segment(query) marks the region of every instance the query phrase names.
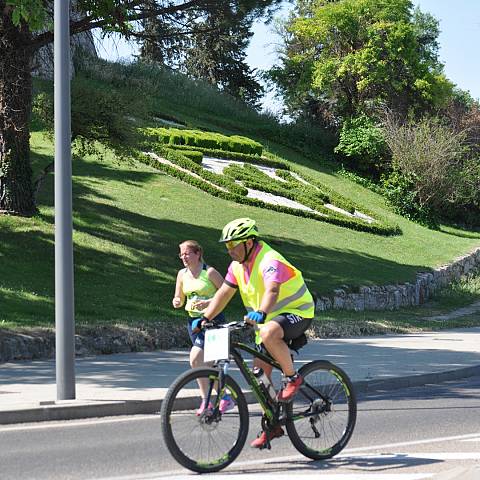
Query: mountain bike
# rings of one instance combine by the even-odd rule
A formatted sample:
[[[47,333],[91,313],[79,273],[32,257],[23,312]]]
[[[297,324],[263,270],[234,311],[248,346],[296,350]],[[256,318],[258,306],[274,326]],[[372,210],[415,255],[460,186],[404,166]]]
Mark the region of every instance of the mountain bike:
[[[168,390],[161,407],[161,420],[162,432],[167,448],[176,461],[189,470],[200,473],[216,472],[228,466],[241,452],[246,441],[249,427],[249,416],[248,403],[258,403],[262,411],[262,428],[269,440],[269,433],[279,426],[285,426],[291,442],[298,451],[307,457],[316,460],[328,459],[339,453],[346,445],[352,435],[356,421],[357,405],[353,386],[351,381],[342,369],[327,361],[316,360],[302,366],[299,371],[304,381],[299,391],[290,403],[280,403],[268,393],[268,389],[259,381],[242,356],[242,351],[262,360],[281,371],[279,364],[270,356],[244,343],[231,339],[231,331],[252,328],[241,321],[218,326],[213,329],[206,329],[205,340],[205,358],[215,359],[214,367],[202,367],[189,370],[177,378]],[[237,366],[252,392],[243,392],[236,380],[228,373],[231,359]],[[198,379],[208,384],[207,408],[200,414],[196,410],[200,403]],[[222,413],[220,407],[221,400],[228,394],[234,401],[234,408]],[[267,439],[267,449],[271,445]]]

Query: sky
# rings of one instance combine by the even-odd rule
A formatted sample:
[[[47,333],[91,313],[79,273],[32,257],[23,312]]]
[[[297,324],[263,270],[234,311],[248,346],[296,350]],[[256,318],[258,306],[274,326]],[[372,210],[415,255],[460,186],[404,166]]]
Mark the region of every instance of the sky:
[[[420,7],[421,11],[431,13],[440,23],[440,34],[438,39],[440,47],[439,54],[440,61],[444,64],[444,70],[447,77],[461,89],[469,91],[474,98],[480,99],[480,56],[478,49],[480,42],[480,0],[413,0],[414,5]],[[267,69],[274,65],[276,60],[276,52],[280,39],[273,31],[272,26],[257,22],[254,26],[254,35],[247,51],[247,61],[252,68]],[[136,48],[120,40],[104,42],[102,46],[98,46],[98,52],[101,57],[116,61],[122,58],[128,60],[136,52]],[[278,110],[279,104],[274,100],[273,95],[268,95],[263,106],[273,111]],[[279,15],[285,16],[290,8],[287,2]]]
[[[444,65],[444,70],[447,77],[461,89],[469,91],[474,98],[480,99],[480,56],[478,52],[478,46],[480,42],[480,1],[476,0],[416,0],[415,4],[419,6],[422,11],[431,13],[440,23],[441,32],[439,36],[440,52],[440,60]]]

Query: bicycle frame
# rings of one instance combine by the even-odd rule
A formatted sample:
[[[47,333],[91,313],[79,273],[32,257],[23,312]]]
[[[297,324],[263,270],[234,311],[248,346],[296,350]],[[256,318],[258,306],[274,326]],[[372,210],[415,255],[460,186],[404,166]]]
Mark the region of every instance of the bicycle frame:
[[[271,402],[263,392],[257,379],[238,350],[242,350],[261,360],[275,368],[281,370],[280,365],[275,360],[268,356],[243,343],[231,341],[230,354],[243,376],[245,380],[252,388],[254,394],[268,420],[272,421],[278,413],[277,409],[278,405]]]
[[[242,356],[240,350],[250,354],[255,358],[257,358],[277,369],[281,371],[280,364],[271,357],[260,352],[246,344],[241,342],[231,341],[230,346],[230,355],[239,369],[243,377],[249,386],[252,387],[253,393],[258,401],[263,411],[265,416],[269,422],[276,422],[285,423],[286,417],[281,418],[280,414],[283,407],[283,403],[272,402],[265,394],[262,390],[260,384]],[[329,403],[322,393],[307,383],[303,385],[304,395],[308,397],[307,389],[314,393],[314,396],[321,397],[328,405]],[[220,390],[225,384],[225,368],[219,368],[219,384]],[[228,363],[225,360],[218,363]],[[313,397],[308,399],[313,400]],[[304,415],[309,417],[309,414]]]

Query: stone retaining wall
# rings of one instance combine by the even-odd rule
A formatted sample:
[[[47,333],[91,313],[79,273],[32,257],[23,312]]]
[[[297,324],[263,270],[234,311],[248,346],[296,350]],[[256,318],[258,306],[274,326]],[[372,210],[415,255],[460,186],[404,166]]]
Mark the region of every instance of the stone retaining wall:
[[[436,290],[440,289],[461,278],[480,270],[480,247],[469,254],[456,259],[453,263],[436,268],[429,272],[421,272],[417,273],[415,282],[381,286],[362,286],[355,292],[347,287],[334,290],[332,296],[320,296],[317,301],[317,311],[323,311],[333,309],[340,309],[360,311],[367,310],[393,310],[403,307],[420,305],[427,301]]]
[[[187,348],[191,345],[185,324],[160,324],[143,328],[123,326],[101,327],[81,327],[76,329],[75,342],[75,348],[77,356],[148,351],[160,349]],[[14,331],[0,328],[0,362],[6,362],[12,360],[27,360],[53,358],[55,354],[55,330],[51,328],[35,328],[30,330]]]

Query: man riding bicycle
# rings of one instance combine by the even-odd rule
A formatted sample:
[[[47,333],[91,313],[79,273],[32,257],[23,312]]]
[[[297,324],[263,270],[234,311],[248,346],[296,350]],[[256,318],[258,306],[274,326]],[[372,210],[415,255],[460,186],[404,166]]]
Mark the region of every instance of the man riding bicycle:
[[[248,313],[245,317],[246,322],[259,326],[256,335],[256,342],[259,348],[265,347],[272,357],[280,364],[286,380],[285,385],[277,396],[279,402],[290,402],[304,381],[294,369],[289,349],[286,342],[301,336],[311,324],[314,314],[314,301],[304,282],[301,272],[292,265],[279,253],[259,239],[258,230],[254,220],[247,218],[241,218],[232,221],[223,228],[220,242],[225,244],[232,261],[222,286],[218,290],[206,310],[202,320],[208,322],[222,312],[238,289]],[[263,432],[250,445],[255,448],[263,448],[267,443],[267,434]],[[253,366],[262,368],[269,377],[273,367],[255,358]],[[279,426],[270,433],[270,440],[284,435],[283,429]]]

